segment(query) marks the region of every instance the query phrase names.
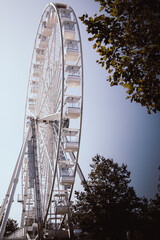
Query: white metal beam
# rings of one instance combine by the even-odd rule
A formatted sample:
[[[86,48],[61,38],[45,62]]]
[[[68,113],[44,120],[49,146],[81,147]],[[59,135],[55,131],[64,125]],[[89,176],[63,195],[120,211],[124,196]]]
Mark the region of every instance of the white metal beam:
[[[12,180],[11,182],[11,186],[10,186],[12,189],[9,199],[5,215],[4,216],[0,231],[0,239],[2,239],[4,234],[7,222],[11,207],[12,203],[14,199],[14,196],[16,189],[19,177],[21,168],[22,166],[23,160],[25,153],[27,144],[31,129],[31,127],[29,124],[28,132],[21,148],[21,149],[18,160],[18,164],[16,173],[14,177],[15,178],[10,180]]]

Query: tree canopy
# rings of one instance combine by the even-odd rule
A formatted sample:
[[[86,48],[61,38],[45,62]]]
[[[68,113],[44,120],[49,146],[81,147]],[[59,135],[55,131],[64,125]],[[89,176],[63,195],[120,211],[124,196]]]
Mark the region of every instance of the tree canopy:
[[[94,42],[93,48],[100,54],[100,59],[96,61],[107,70],[107,81],[109,81],[111,86],[120,85],[126,89],[127,96],[126,98],[139,103],[143,106],[147,106],[148,113],[160,111],[160,27],[160,1],[158,0],[100,0],[94,0],[100,3],[100,13],[93,16],[95,17],[90,17],[86,13],[80,18],[87,27],[87,32],[92,35],[88,39]]]
[[[95,239],[100,240],[104,239],[113,240],[123,240],[127,239],[132,240],[152,240],[150,239],[159,240],[160,238],[160,231],[159,227],[160,219],[160,182],[158,185],[158,191],[154,198],[149,200],[145,197],[141,198],[137,197],[134,189],[130,184],[131,180],[130,177],[130,173],[127,169],[127,166],[123,164],[121,166],[113,161],[112,159],[106,159],[102,156],[98,155],[92,159],[91,170],[87,181],[84,181],[84,191],[80,192],[75,191],[76,201],[72,208],[72,220],[74,229],[78,229],[82,231],[79,239],[86,239],[91,240]]]
[[[75,227],[82,229],[83,233],[87,233],[90,239],[106,239],[106,237],[110,237],[112,239],[125,239],[127,231],[132,231],[136,226],[137,219],[142,205],[142,201],[137,197],[135,192],[133,188],[129,185],[130,181],[130,173],[127,169],[127,166],[123,164],[120,166],[111,159],[105,159],[104,157],[97,155],[92,159],[93,163],[91,166],[91,172],[89,175],[89,179],[84,184],[84,192],[75,192],[77,201],[73,209],[73,219]]]
[[[6,227],[4,235],[4,237],[7,237],[18,229],[18,224],[16,220],[9,218],[8,218]]]

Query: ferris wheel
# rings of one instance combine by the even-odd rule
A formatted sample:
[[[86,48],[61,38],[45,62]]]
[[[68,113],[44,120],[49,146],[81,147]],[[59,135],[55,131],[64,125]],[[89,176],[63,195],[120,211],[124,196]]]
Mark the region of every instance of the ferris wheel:
[[[78,164],[78,159],[80,144],[82,120],[83,102],[83,64],[81,40],[79,28],[76,16],[72,8],[64,4],[56,3],[58,4],[49,3],[42,13],[35,40],[30,68],[27,93],[25,110],[24,125],[24,140],[20,155],[11,181],[14,182],[14,176],[20,173],[21,168],[22,189],[22,193],[17,200],[22,203],[22,211],[21,226],[31,238],[35,237],[37,231],[39,235],[40,240],[45,230],[46,237],[50,232],[58,233],[66,236],[71,234],[70,215],[70,202],[77,169],[81,175],[81,179],[84,179]],[[66,228],[62,232],[62,226]],[[35,229],[37,224],[38,230]]]

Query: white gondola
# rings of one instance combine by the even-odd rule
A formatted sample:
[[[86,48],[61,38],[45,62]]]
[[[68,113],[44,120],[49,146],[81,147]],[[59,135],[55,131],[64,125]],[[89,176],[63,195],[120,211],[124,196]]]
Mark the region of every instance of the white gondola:
[[[80,96],[68,95],[67,96],[66,94],[64,103],[67,104],[75,104],[79,103],[79,102],[81,98]]]
[[[63,136],[72,136],[70,137],[75,136],[79,133],[79,130],[78,129],[64,128],[63,129]]]
[[[57,22],[57,17],[55,12],[53,11],[49,12],[51,13],[48,12],[47,17],[46,26],[49,28],[54,28],[56,26]]]
[[[74,40],[66,40],[65,43],[65,49],[64,47],[65,52],[64,50],[65,56],[65,60],[70,61],[76,61],[78,58],[79,54],[78,45],[78,41]]]
[[[64,143],[64,151],[66,152],[70,152],[70,151],[74,152],[78,151],[79,147],[79,143],[78,142],[68,141]]]
[[[73,21],[63,21],[63,31],[62,29],[64,39],[69,39],[74,40],[76,35],[75,28],[75,22]]]
[[[36,51],[36,60],[37,62],[41,62],[44,61],[45,57],[45,50],[43,49],[37,48]]]
[[[70,185],[74,184],[75,177],[73,176],[61,176],[60,179],[60,184],[63,185]]]
[[[70,162],[70,163],[66,161],[60,161],[58,162],[60,167],[62,168],[69,169],[73,168],[75,165],[73,162]]]
[[[80,106],[79,108],[80,98],[79,96],[67,96],[65,100],[66,109],[65,110],[65,118],[74,119],[78,118],[79,116],[80,118],[81,111]]]
[[[59,9],[60,15],[62,22],[65,21],[71,21],[71,10],[69,9],[63,8],[61,8]]]
[[[60,215],[58,214],[62,215],[66,215],[64,214],[68,213],[69,207],[66,205],[62,205],[64,206],[56,206],[55,209],[55,214]]]
[[[31,93],[37,93],[39,88],[39,82],[37,81],[31,81]]]
[[[32,224],[33,230],[34,231],[38,231],[38,223],[34,223]]]
[[[39,47],[40,49],[44,49],[48,47],[49,39],[47,37],[40,34],[39,38],[40,40]]]
[[[76,87],[80,86],[81,82],[80,72],[80,68],[79,66],[69,65],[68,65],[65,70],[66,72],[65,83],[66,87]]]
[[[63,117],[70,119],[75,119],[79,117],[80,117],[81,113],[81,109],[78,107],[67,107],[66,111],[65,112],[65,116]]]
[[[39,77],[42,73],[42,66],[39,64],[34,64],[33,67],[34,70],[33,75],[35,77]]]
[[[33,98],[29,98],[28,101],[28,107],[30,111],[34,111],[35,110],[35,106],[36,100]]]
[[[33,232],[33,226],[28,226],[27,229],[28,232]]]
[[[68,75],[66,79],[66,86],[69,87],[76,87],[80,86],[81,79],[80,76],[78,76]]]
[[[50,37],[52,33],[52,28],[47,27],[46,21],[44,21],[42,25],[42,35],[48,37]]]

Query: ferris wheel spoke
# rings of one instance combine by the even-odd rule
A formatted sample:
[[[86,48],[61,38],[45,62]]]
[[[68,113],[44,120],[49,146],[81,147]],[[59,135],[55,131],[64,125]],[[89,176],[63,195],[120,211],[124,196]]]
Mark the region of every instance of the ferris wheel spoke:
[[[44,97],[43,101],[42,101],[40,106],[39,113],[41,112],[42,108],[46,102],[47,101],[48,104],[46,105],[49,106],[50,105],[50,101],[52,101],[53,100],[54,103],[54,100],[55,99],[48,99],[48,102],[47,99],[49,96],[49,92],[51,88],[51,84],[53,84],[51,81],[48,87],[46,87],[44,86],[45,91],[44,89],[45,94],[44,92]],[[56,88],[58,92],[60,90]]]
[[[54,169],[52,164],[52,160],[50,159],[46,144],[45,143],[45,138],[44,140],[43,135],[41,130],[39,127],[39,130],[41,137],[44,149],[49,163],[51,171],[52,171],[52,175],[54,173]]]
[[[38,119],[39,122],[52,121],[58,120],[59,122],[60,118],[60,112],[56,112],[58,113],[55,113],[41,117],[42,118]]]
[[[28,109],[28,115],[26,116],[30,116],[34,118],[35,119],[36,119],[36,115],[31,111]]]

